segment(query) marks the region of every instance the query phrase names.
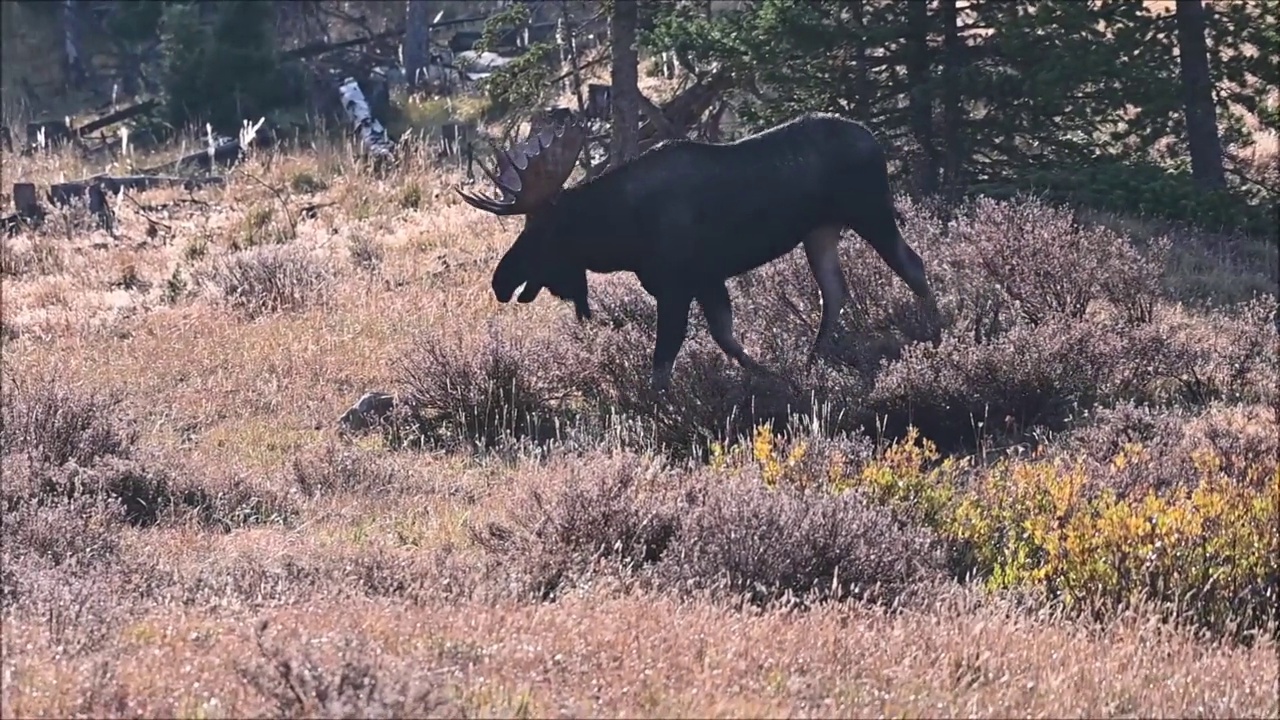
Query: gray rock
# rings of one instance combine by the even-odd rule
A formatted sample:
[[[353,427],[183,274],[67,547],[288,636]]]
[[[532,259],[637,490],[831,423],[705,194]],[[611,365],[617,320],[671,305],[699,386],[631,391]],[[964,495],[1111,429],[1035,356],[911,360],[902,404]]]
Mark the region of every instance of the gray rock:
[[[341,429],[350,432],[357,432],[365,430],[380,424],[389,416],[396,406],[396,398],[391,394],[379,391],[372,391],[366,393],[350,408],[339,417],[338,424]]]

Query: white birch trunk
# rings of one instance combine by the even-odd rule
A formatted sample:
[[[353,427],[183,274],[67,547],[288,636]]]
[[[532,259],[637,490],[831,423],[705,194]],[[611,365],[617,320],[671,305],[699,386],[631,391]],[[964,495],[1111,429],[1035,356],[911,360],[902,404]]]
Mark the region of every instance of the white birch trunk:
[[[339,88],[340,97],[351,123],[354,132],[361,141],[366,153],[376,158],[390,158],[394,152],[394,145],[390,140],[385,129],[379,121],[372,116],[369,106],[355,78],[347,77]]]

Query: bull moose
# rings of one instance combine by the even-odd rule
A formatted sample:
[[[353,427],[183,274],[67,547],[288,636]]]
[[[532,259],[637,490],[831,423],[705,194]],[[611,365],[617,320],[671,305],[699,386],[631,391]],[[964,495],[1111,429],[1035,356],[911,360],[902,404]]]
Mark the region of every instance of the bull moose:
[[[837,252],[843,228],[851,229],[865,240],[921,300],[934,302],[921,258],[903,239],[897,226],[884,152],[870,131],[857,122],[827,113],[810,113],[733,142],[714,144],[681,139],[660,143],[633,160],[573,186],[562,188],[589,136],[580,118],[547,128],[505,151],[495,147],[496,169],[481,168],[502,194],[497,198],[455,189],[469,205],[498,216],[525,215],[524,228],[492,273],[492,289],[499,302],[532,302],[544,287],[556,298],[572,301],[579,321],[591,319],[586,272],[633,272],[657,304],[657,336],[652,358],[651,387],[667,390],[675,360],[686,338],[689,307],[697,299],[716,344],[729,356],[749,371],[768,373],[736,340],[727,280],[778,259],[802,243],[823,302],[820,325],[808,357],[810,363],[829,348],[848,289]]]

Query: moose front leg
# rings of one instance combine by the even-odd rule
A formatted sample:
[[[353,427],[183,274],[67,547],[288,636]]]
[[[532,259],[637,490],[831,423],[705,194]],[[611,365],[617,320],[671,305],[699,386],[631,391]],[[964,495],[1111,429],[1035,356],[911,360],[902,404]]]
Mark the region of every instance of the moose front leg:
[[[573,302],[577,322],[591,321],[593,315],[589,302],[589,290],[585,269],[579,268],[571,270],[561,269],[554,273],[549,274],[546,287],[556,298]]]
[[[819,329],[808,357],[808,363],[812,364],[818,355],[828,351],[838,324],[840,311],[849,294],[848,287],[839,262],[838,246],[840,239],[840,229],[836,227],[823,227],[812,232],[804,241],[805,252],[812,273],[818,285],[822,301],[822,312]]]
[[[686,294],[666,292],[656,296],[658,316],[656,341],[652,361],[651,387],[660,392],[664,392],[669,388],[674,362],[686,338],[688,322],[688,314],[692,298]]]
[[[726,286],[723,282],[707,284],[697,296],[712,337],[720,348],[743,367],[754,372],[765,373],[769,372],[763,365],[751,358],[734,335],[732,306]]]

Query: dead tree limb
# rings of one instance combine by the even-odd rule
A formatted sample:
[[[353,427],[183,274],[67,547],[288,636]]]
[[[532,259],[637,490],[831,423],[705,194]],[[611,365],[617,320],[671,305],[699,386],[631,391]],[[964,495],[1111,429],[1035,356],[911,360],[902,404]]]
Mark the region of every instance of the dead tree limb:
[[[703,80],[698,82],[681,92],[661,107],[661,115],[666,124],[656,121],[652,118],[640,127],[639,134],[641,151],[668,137],[684,137],[706,111],[710,109],[720,95],[731,86],[732,80],[729,74],[718,69]]]
[[[675,139],[683,136],[676,129],[668,119],[662,109],[657,106],[642,93],[638,91],[637,98],[641,112],[649,122],[654,124],[659,139]]]
[[[315,57],[336,50],[358,46],[381,40],[396,38],[404,34],[402,30],[390,30],[381,33],[339,42],[315,42],[281,53],[281,60],[300,60]]]
[[[76,129],[76,134],[83,138],[93,132],[119,122],[144,114],[158,106],[158,101],[153,99],[132,105],[113,112]]]
[[[281,53],[281,60],[301,60],[319,56],[335,50],[354,47],[379,41],[399,38],[405,34],[405,29],[393,29],[339,42],[315,42]],[[467,23],[483,21],[488,16],[478,15],[428,24],[425,29],[429,30]]]

